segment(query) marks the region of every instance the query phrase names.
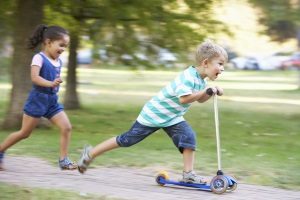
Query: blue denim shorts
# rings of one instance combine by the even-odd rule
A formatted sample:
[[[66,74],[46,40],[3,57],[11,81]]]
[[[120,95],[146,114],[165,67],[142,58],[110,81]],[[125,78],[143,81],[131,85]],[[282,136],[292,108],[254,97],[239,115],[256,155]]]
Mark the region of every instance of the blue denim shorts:
[[[182,153],[185,148],[195,150],[196,148],[196,135],[189,124],[185,121],[183,121],[174,125],[167,127],[162,128],[168,135],[173,141],[173,142],[180,152]],[[141,141],[156,131],[160,129],[161,128],[155,127],[150,127],[143,125],[136,121],[133,125],[129,131],[117,136],[116,140],[119,146],[122,147],[128,147],[133,145]]]
[[[24,108],[24,113],[28,115],[35,118],[45,117],[49,119],[50,119],[56,114],[62,111],[63,110],[63,106],[62,105],[58,103],[58,98],[57,94],[50,94],[39,92],[41,91],[32,90],[29,95],[25,103]]]

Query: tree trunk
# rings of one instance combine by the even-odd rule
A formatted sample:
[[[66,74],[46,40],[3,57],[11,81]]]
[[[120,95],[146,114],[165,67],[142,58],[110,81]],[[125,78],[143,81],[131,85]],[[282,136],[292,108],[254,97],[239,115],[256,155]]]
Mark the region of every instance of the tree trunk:
[[[300,49],[300,27],[297,27],[297,45],[299,51]]]
[[[298,27],[297,30],[297,38],[298,44],[297,42],[298,46],[298,52],[300,49],[300,27]],[[298,89],[300,89],[300,66],[298,66]]]
[[[67,74],[67,79],[65,95],[64,100],[64,107],[67,109],[76,109],[80,108],[80,105],[78,95],[76,90],[77,86],[77,78],[76,74],[77,62],[77,51],[76,53],[79,43],[79,37],[77,32],[75,31],[71,31],[70,36],[70,47],[69,52],[70,50]]]
[[[37,25],[41,23],[43,18],[43,10],[44,0],[17,0],[17,6],[15,12],[14,30],[13,37],[13,44],[14,52],[12,58],[12,63],[10,71],[11,75],[12,83],[12,88],[10,96],[9,106],[4,120],[3,127],[4,129],[13,128],[18,128],[21,124],[21,119],[23,111],[23,105],[26,99],[31,86],[30,73],[30,64],[33,54],[32,52],[26,49],[26,41],[35,27]]]

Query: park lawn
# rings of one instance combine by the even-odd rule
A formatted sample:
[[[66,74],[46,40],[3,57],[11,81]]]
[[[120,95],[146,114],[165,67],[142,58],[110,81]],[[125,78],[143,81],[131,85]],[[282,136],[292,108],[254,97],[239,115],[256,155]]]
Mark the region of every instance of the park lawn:
[[[73,192],[68,192],[63,190],[45,189],[41,189],[26,187],[22,187],[14,185],[13,187],[10,185],[1,183],[0,186],[0,199],[11,199],[20,200],[18,199],[27,200],[33,200],[37,199],[37,200],[41,199],[54,200],[60,199],[67,200],[118,200],[116,199],[115,199],[104,197],[95,196],[88,194],[83,193],[81,194]]]
[[[284,72],[263,72],[241,71],[233,72],[224,73],[224,77],[214,83],[222,86],[225,90],[225,96],[219,98],[220,124],[223,170],[227,173],[236,177],[240,182],[267,185],[284,188],[295,189],[300,189],[300,174],[299,170],[300,164],[299,145],[300,133],[300,107],[299,102],[300,92],[296,89],[297,73],[292,71]],[[79,157],[82,147],[86,144],[94,145],[106,139],[128,130],[136,118],[144,103],[162,87],[176,76],[178,72],[148,71],[125,71],[85,69],[79,69],[79,89],[82,109],[78,110],[67,111],[73,125],[73,134],[70,149],[70,157],[76,161]],[[167,169],[181,172],[182,164],[182,157],[175,148],[171,141],[163,131],[159,131],[132,148],[121,148],[110,152],[96,159],[91,167],[99,165],[112,166],[123,166],[154,167],[158,169]],[[186,119],[197,133],[198,145],[195,167],[198,173],[211,176],[215,174],[217,166],[213,109],[212,101],[202,104],[194,104],[185,116]],[[50,129],[37,129],[30,139],[21,142],[8,150],[7,155],[24,155],[37,156],[48,160],[57,166],[58,152],[58,131],[54,127]],[[8,102],[4,99],[0,104],[0,116],[4,116],[4,108]],[[236,96],[240,97],[251,98],[250,102],[231,100]],[[10,132],[1,130],[0,135],[0,141]],[[259,101],[265,97],[269,102]]]

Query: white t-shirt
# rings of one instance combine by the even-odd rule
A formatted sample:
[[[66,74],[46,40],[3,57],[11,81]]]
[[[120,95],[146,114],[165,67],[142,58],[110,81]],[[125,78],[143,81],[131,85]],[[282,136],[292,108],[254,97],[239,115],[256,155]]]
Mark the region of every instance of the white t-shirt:
[[[36,65],[36,66],[40,66],[41,67],[43,63],[43,59],[41,55],[40,54],[40,53],[44,55],[51,63],[52,64],[56,67],[59,67],[60,65],[59,59],[58,59],[55,61],[49,58],[42,52],[39,53],[36,54],[36,56],[35,54],[32,60],[31,66]]]

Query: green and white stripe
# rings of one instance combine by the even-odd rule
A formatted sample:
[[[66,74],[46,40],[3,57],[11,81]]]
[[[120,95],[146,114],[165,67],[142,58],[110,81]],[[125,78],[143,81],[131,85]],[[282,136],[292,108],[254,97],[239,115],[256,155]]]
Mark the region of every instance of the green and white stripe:
[[[178,99],[182,96],[191,94],[195,92],[203,89],[206,87],[206,83],[200,76],[195,67],[190,66],[176,77],[172,82],[165,87],[155,96],[149,101],[145,104],[142,110],[137,119],[138,122],[144,125],[152,127],[165,127],[173,125],[182,121],[184,121],[183,115],[186,113],[191,104],[181,104]]]

